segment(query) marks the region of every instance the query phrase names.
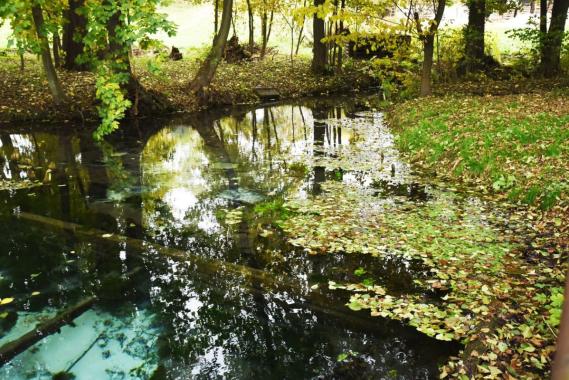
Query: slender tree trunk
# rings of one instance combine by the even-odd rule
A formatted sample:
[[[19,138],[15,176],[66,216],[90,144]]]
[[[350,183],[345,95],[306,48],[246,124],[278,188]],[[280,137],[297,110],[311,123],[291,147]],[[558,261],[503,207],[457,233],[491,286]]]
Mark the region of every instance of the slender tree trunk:
[[[465,29],[465,54],[466,72],[475,72],[482,69],[485,51],[485,37],[486,5],[486,0],[469,0],[467,4],[468,6],[468,23]]]
[[[420,96],[428,96],[432,94],[432,75],[431,75],[433,63],[434,45],[434,35],[428,35],[424,41],[424,49],[422,70]]]
[[[414,13],[414,17],[417,31],[423,42],[424,51],[422,68],[421,83],[420,96],[428,96],[432,94],[432,72],[434,49],[434,38],[444,13],[446,2],[446,0],[438,0],[436,6],[435,17],[432,21],[428,30],[423,31],[419,17],[417,12]]]
[[[214,38],[217,34],[219,29],[219,1],[221,0],[215,0],[214,5]]]
[[[330,66],[334,66],[336,65],[337,55],[337,50],[338,44],[336,40],[333,40],[329,43],[331,44],[330,48],[331,52]],[[330,21],[330,31],[328,35],[330,36],[335,35],[333,36],[338,36],[338,29],[339,31],[338,21],[333,21],[335,22]],[[338,13],[339,2],[338,0],[334,0],[334,7],[333,16],[336,17]],[[333,30],[333,35],[332,32],[332,28]]]
[[[248,41],[249,49],[252,53],[254,46],[254,16],[253,11],[250,0],[247,0],[248,23],[248,32],[249,30]]]
[[[40,4],[34,4],[32,7],[32,15],[40,47],[40,54],[43,68],[47,78],[49,88],[55,104],[60,105],[65,102],[65,96],[56,73],[51,57],[49,46],[49,42],[45,33],[44,26],[44,19],[42,10]]]
[[[25,66],[24,53],[20,53],[19,55],[20,59],[20,70],[22,73],[25,69]]]
[[[77,58],[84,52],[84,45],[83,41],[86,33],[87,21],[85,15],[81,13],[84,6],[85,0],[69,0],[69,7],[65,13],[67,23],[64,24],[63,35],[63,50],[65,54],[64,61],[64,68],[68,70],[81,71],[88,70],[87,65],[77,63]]]
[[[319,18],[315,11],[313,18],[313,34],[314,38],[313,49],[313,55],[311,67],[313,72],[318,73],[323,73],[326,71],[327,61],[327,51],[326,44],[322,40],[325,36],[325,24],[324,19]],[[318,7],[324,4],[325,0],[314,0],[314,6]]]
[[[268,16],[266,10],[263,10],[263,12],[261,18],[261,31],[262,37],[261,50],[260,54],[262,59],[265,56],[266,52],[267,40],[268,20]]]
[[[295,53],[295,55],[298,55],[301,43],[304,37],[303,32],[304,30],[305,18],[303,15],[302,22],[298,35]],[[307,0],[304,0],[303,3],[303,7],[306,7]]]
[[[266,44],[265,50],[268,45],[268,41],[269,42],[272,30],[274,15],[274,11],[271,11],[270,14],[267,33],[265,44]]]
[[[338,57],[337,66],[340,71],[342,69],[343,61],[343,49],[341,45],[338,50]],[[344,33],[344,25],[343,18],[341,18],[339,24],[339,33],[343,35]],[[341,5],[340,5],[342,14],[345,7],[345,0],[341,0]]]
[[[544,76],[551,77],[558,75],[561,71],[560,64],[560,60],[561,46],[565,29],[565,25],[567,18],[567,13],[569,9],[569,0],[554,0],[549,28],[543,42],[541,54],[541,69]]]
[[[218,65],[222,58],[231,25],[231,21],[233,9],[233,0],[224,0],[220,29],[216,37],[212,48],[208,56],[201,66],[196,76],[190,84],[190,90],[201,95],[203,92],[203,88],[209,85],[213,79]]]
[[[60,40],[58,32],[57,32],[53,34],[53,41],[52,39],[53,49],[52,47],[53,53],[54,63],[55,67],[59,68],[61,67],[60,50]]]
[[[332,49],[332,42],[330,41],[329,40],[326,44],[326,49],[328,56],[326,61],[332,64],[333,64]],[[326,30],[326,36],[331,36],[332,34],[332,22],[330,22],[326,23],[327,27],[325,28]]]
[[[236,36],[237,34],[236,25],[236,21],[238,16],[237,11],[237,9],[234,9],[233,13],[232,20],[233,36]]]
[[[292,23],[290,29],[291,29],[291,33],[290,56],[291,64],[293,64],[294,60],[294,20],[292,20]]]
[[[295,51],[295,55],[297,55],[299,54],[299,50],[303,39],[304,39],[304,33],[303,35],[304,29],[304,17],[303,20],[303,24],[302,24],[298,33]]]
[[[261,21],[262,21],[261,28],[262,26],[262,39],[261,54],[260,52],[261,58],[265,56],[272,28],[274,13],[272,10],[270,14],[270,19],[265,9],[263,12]]]
[[[304,36],[303,31],[304,27],[302,26],[299,31],[298,35],[297,40],[295,51],[295,55],[299,55],[299,51],[303,38],[304,40]]]

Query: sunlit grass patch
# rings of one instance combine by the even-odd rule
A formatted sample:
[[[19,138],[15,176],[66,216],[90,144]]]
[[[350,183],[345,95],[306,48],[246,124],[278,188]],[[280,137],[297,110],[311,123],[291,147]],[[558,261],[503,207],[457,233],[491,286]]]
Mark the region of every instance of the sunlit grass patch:
[[[497,97],[446,97],[439,99],[416,100],[396,106],[390,113],[391,122],[398,132],[397,145],[408,154],[413,161],[439,173],[480,185],[496,194],[505,194],[514,199],[547,209],[561,201],[566,201],[568,186],[566,175],[569,159],[569,101],[552,94],[532,94]]]

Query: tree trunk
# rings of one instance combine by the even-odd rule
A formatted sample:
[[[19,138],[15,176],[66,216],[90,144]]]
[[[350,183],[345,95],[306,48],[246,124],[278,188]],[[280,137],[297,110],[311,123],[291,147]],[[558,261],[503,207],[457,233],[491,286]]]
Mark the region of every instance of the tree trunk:
[[[485,32],[486,6],[486,0],[469,0],[467,4],[468,6],[468,23],[465,29],[465,53],[466,73],[475,72],[483,68],[485,45],[485,40],[484,36]]]
[[[20,61],[20,71],[23,72],[24,72],[25,68],[25,66],[24,53],[19,53]]]
[[[261,50],[260,54],[262,59],[265,56],[267,43],[268,18],[266,10],[263,10],[262,16],[261,19],[261,25],[262,39]]]
[[[298,35],[297,40],[295,51],[295,55],[298,55],[301,43],[304,37],[303,30],[304,30],[304,26],[302,26],[299,31]]]
[[[233,11],[232,20],[233,36],[237,36],[236,24],[237,16],[237,9],[234,9]]]
[[[443,16],[446,4],[446,0],[438,0],[436,7],[434,20],[431,21],[429,29],[424,32],[417,12],[414,13],[414,17],[417,31],[423,42],[424,54],[422,68],[421,83],[420,96],[428,96],[432,94],[432,72],[434,48],[434,38]]]
[[[65,102],[65,96],[56,73],[51,57],[49,46],[49,42],[45,33],[44,26],[44,19],[41,7],[38,3],[32,6],[32,14],[35,27],[40,46],[42,65],[47,78],[49,88],[55,104],[60,105]]]
[[[52,47],[53,53],[54,63],[55,67],[59,68],[61,67],[60,52],[60,48],[59,50],[60,44],[60,40],[58,31],[53,34],[53,41],[52,39],[53,49]]]
[[[298,35],[295,53],[295,55],[298,55],[301,43],[304,37],[303,33],[304,29],[305,21],[305,16],[303,16],[302,21],[302,22]],[[303,0],[303,7],[306,7],[307,0]]]
[[[64,61],[64,68],[68,70],[79,71],[85,71],[88,69],[86,64],[80,64],[76,62],[77,58],[84,52],[84,45],[83,40],[86,33],[87,21],[85,15],[79,13],[84,6],[85,0],[69,0],[69,7],[65,13],[66,19],[63,31],[63,50],[65,54]]]
[[[540,0],[540,27],[541,39],[544,39],[543,38],[547,32],[547,23],[548,1],[546,0]]]
[[[340,46],[338,50],[338,55],[337,66],[338,70],[342,70],[343,60],[343,49],[341,45]],[[344,23],[343,18],[340,18],[339,27],[339,32],[342,36],[344,33]],[[341,5],[340,5],[342,13],[343,15],[343,11],[345,8],[345,0],[341,0]]]
[[[314,38],[313,49],[313,55],[311,67],[313,72],[318,73],[323,73],[326,71],[327,61],[327,53],[326,44],[322,42],[322,39],[325,38],[325,24],[324,19],[319,18],[316,11],[313,16],[313,34]],[[325,0],[314,0],[314,6],[318,7],[324,4]]]
[[[567,18],[567,13],[569,9],[569,0],[554,0],[553,5],[551,18],[548,32],[544,37],[541,54],[541,70],[544,76],[551,77],[558,75],[560,72],[560,60],[561,46],[565,29],[565,25]]]
[[[218,32],[219,22],[219,0],[215,0],[214,9],[214,14],[215,12],[214,19],[214,37],[216,36]]]
[[[430,34],[425,38],[424,43],[424,49],[422,70],[420,96],[428,96],[432,94],[432,83],[431,75],[433,63],[434,45],[434,35]]]
[[[293,64],[294,60],[294,19],[293,22],[291,25],[290,29],[291,33],[290,50],[290,55],[291,65]]]
[[[247,0],[248,21],[248,28],[249,34],[248,43],[249,49],[252,53],[254,46],[254,18],[253,11],[250,0]]]
[[[213,79],[218,65],[222,58],[231,25],[232,12],[233,6],[233,0],[224,0],[221,23],[219,32],[214,40],[213,46],[208,56],[201,66],[196,76],[190,84],[190,90],[203,96],[203,88],[209,85]]]
[[[270,19],[268,16],[266,12],[267,11],[263,11],[262,20],[262,43],[261,50],[260,54],[262,58],[266,55],[266,51],[272,28],[272,25],[274,16],[274,12],[272,11],[271,10]]]
[[[272,30],[274,15],[274,11],[271,11],[269,19],[269,21],[267,33],[265,40],[265,54],[269,42]]]

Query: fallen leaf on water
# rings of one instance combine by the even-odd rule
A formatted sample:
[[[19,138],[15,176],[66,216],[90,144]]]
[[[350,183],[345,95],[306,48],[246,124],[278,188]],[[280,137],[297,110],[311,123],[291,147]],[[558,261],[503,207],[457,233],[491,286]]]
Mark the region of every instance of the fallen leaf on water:
[[[10,298],[5,298],[0,300],[0,305],[5,305],[10,303],[14,301],[14,298],[8,297]]]

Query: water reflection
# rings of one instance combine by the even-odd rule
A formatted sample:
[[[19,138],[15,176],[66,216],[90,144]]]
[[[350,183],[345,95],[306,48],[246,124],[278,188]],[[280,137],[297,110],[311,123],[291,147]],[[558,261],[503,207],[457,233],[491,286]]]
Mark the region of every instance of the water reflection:
[[[389,190],[392,180],[383,184],[341,165],[330,167],[318,163],[325,159],[340,159],[338,148],[358,142],[358,136],[334,121],[356,116],[361,109],[352,101],[327,100],[242,111],[229,117],[210,114],[145,122],[122,129],[123,135],[96,145],[89,136],[70,132],[52,133],[0,134],[0,163],[3,186],[22,189],[0,191],[0,231],[5,243],[0,250],[0,297],[14,297],[15,301],[2,307],[12,322],[2,324],[2,344],[14,339],[42,319],[53,317],[60,310],[94,293],[100,301],[64,330],[65,344],[88,342],[82,351],[61,353],[62,339],[44,339],[0,369],[0,376],[46,378],[56,372],[70,370],[80,379],[89,377],[89,361],[110,378],[148,378],[155,370],[172,378],[353,378],[435,378],[438,363],[457,349],[429,339],[401,325],[347,310],[342,296],[311,287],[314,283],[350,277],[365,258],[348,256],[310,257],[287,246],[277,234],[264,235],[263,211],[276,213],[283,196],[308,197],[320,193],[323,181],[355,181],[378,189],[378,197],[421,194],[421,189]],[[422,269],[387,259],[376,263],[376,278],[401,291],[415,291],[408,285]],[[49,362],[51,348],[66,360]],[[349,359],[338,363],[337,356],[351,352]],[[86,331],[100,331],[99,335],[87,335]]]

